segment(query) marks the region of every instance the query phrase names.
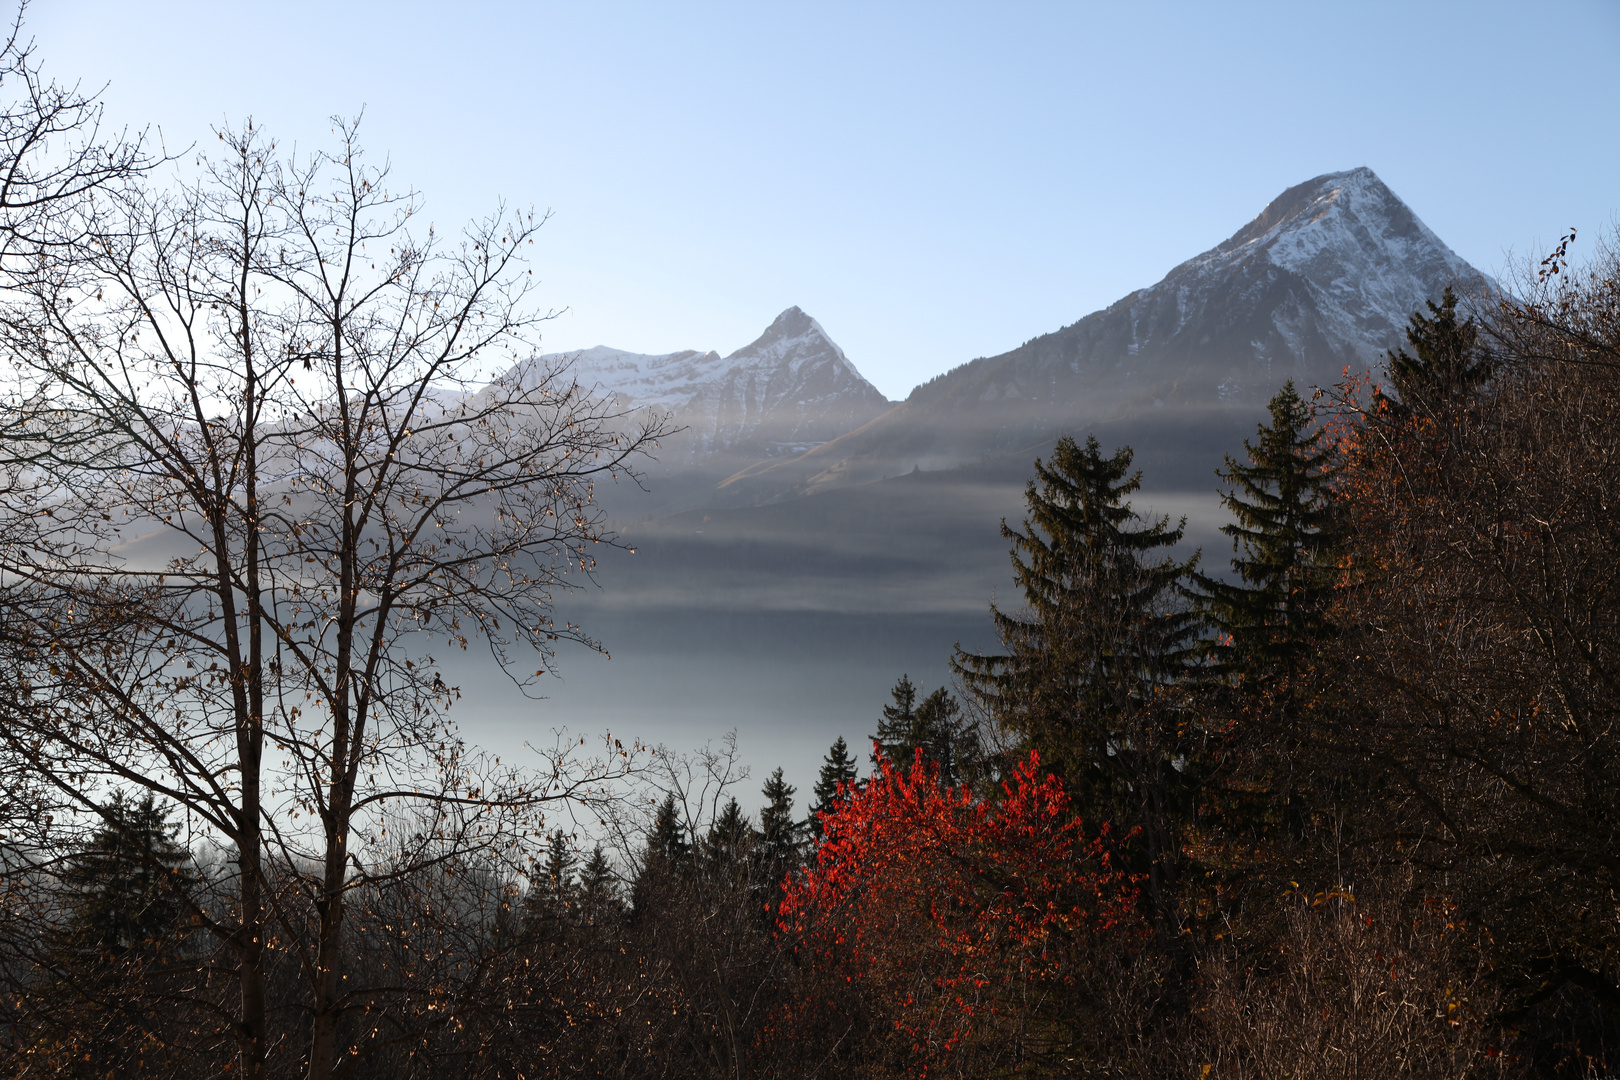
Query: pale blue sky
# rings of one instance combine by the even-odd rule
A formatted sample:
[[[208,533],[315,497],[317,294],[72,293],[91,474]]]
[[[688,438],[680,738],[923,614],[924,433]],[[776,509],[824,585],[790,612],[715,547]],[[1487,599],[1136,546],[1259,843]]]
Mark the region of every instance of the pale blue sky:
[[[171,149],[207,141],[210,126],[252,115],[285,143],[320,143],[330,114],[365,111],[364,142],[391,158],[399,184],[417,186],[441,229],[506,200],[556,212],[535,260],[546,303],[570,309],[548,329],[548,350],[606,344],[646,351],[743,346],[781,309],[796,303],[818,318],[863,372],[891,397],[964,360],[1001,351],[1081,317],[1225,238],[1285,187],[1324,172],[1369,165],[1457,252],[1489,272],[1552,241],[1570,224],[1587,236],[1613,226],[1620,209],[1620,3],[1317,4],[663,4],[147,3],[39,0],[28,20],[50,74],[100,85],[117,122],[158,127]]]

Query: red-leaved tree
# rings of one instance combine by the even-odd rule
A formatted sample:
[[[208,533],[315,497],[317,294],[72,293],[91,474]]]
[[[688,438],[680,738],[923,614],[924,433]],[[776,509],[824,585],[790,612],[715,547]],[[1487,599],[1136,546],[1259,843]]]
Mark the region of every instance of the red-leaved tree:
[[[788,880],[780,909],[780,928],[796,940],[800,961],[820,975],[831,1006],[849,1015],[857,998],[867,1021],[905,1037],[883,1041],[925,1073],[1019,1063],[1039,1054],[1068,1051],[1074,1005],[1090,998],[1100,956],[1096,942],[1117,944],[1134,935],[1137,891],[1134,877],[1112,867],[1106,827],[1088,840],[1057,777],[1040,775],[1038,754],[1030,753],[994,801],[940,784],[937,767],[925,763],[920,752],[907,773],[880,756],[877,776],[849,790],[821,818],[824,838],[809,870]]]

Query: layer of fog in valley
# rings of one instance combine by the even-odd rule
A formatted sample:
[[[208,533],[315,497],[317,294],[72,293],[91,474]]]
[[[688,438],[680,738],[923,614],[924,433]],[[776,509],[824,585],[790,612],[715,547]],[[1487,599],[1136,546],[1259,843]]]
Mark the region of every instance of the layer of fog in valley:
[[[447,677],[463,690],[455,713],[467,738],[504,757],[522,753],[524,741],[547,743],[554,727],[688,750],[719,741],[732,730],[752,777],[737,792],[746,808],[757,802],[759,783],[778,765],[799,790],[801,809],[829,744],[842,735],[862,757],[893,686],[903,673],[926,688],[951,684],[949,661],[956,644],[976,652],[996,649],[988,604],[1019,607],[1000,519],[1022,521],[1024,479],[1033,475],[1033,451],[1020,466],[1011,458],[962,469],[917,473],[758,507],[697,509],[649,520],[619,522],[622,538],[636,553],[600,549],[597,584],[557,597],[558,618],[578,623],[607,649],[610,659],[575,645],[559,649],[558,677],[540,679],[527,699],[487,658],[470,653],[447,656]],[[1230,549],[1212,467],[1199,463],[1210,483],[1202,492],[1146,485],[1131,501],[1144,517],[1188,518],[1180,555],[1202,546],[1206,565],[1223,569]],[[1149,446],[1138,457],[1150,465],[1161,455]]]

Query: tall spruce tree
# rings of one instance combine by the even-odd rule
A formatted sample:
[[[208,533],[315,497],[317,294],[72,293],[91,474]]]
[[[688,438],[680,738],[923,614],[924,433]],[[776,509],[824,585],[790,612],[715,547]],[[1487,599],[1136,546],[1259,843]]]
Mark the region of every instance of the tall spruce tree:
[[[631,883],[629,902],[632,920],[638,922],[654,915],[668,898],[671,889],[676,887],[691,874],[695,863],[686,820],[673,792],[668,792],[658,806],[648,833],[642,864]]]
[[[760,813],[760,827],[757,839],[756,856],[760,865],[760,890],[764,895],[763,909],[768,920],[774,920],[783,885],[788,876],[801,866],[806,825],[794,819],[793,799],[796,789],[785,782],[783,768],[777,767],[761,789],[765,804]]]
[[[1336,572],[1331,558],[1334,538],[1328,488],[1333,476],[1333,453],[1313,427],[1314,409],[1301,399],[1290,380],[1269,402],[1270,423],[1259,426],[1255,441],[1245,441],[1247,464],[1229,456],[1217,475],[1230,486],[1220,497],[1237,521],[1221,528],[1233,541],[1235,582],[1195,574],[1205,616],[1216,635],[1209,648],[1214,673],[1252,693],[1282,695],[1288,708],[1300,691],[1298,679],[1312,652],[1329,632],[1328,606]]]
[[[564,896],[572,890],[574,883],[574,867],[577,860],[567,836],[559,829],[552,832],[548,842],[543,872],[543,882],[546,889],[559,896]]]
[[[1399,399],[1388,403],[1396,413],[1430,412],[1461,401],[1485,385],[1495,370],[1489,358],[1479,347],[1479,328],[1471,318],[1459,320],[1457,312],[1458,298],[1448,286],[1439,305],[1427,300],[1428,317],[1416,310],[1410,318],[1405,337],[1415,356],[1403,347],[1388,354],[1389,375]]]
[[[559,828],[548,836],[545,857],[526,904],[528,922],[553,926],[565,920],[576,902],[574,870],[577,859],[568,838]]]
[[[909,764],[915,744],[912,740],[916,729],[916,703],[918,688],[909,680],[909,675],[903,674],[891,691],[892,703],[883,707],[881,720],[873,740],[876,745],[870,757],[873,768],[877,767],[880,754],[893,762],[899,762],[903,768]]]
[[[1003,653],[984,655],[957,650],[952,664],[995,721],[1061,775],[1086,820],[1139,831],[1131,846],[1139,867],[1149,874],[1150,896],[1158,912],[1167,912],[1178,844],[1177,822],[1189,795],[1184,770],[1190,751],[1181,696],[1198,626],[1197,614],[1182,601],[1181,582],[1196,568],[1197,555],[1180,561],[1164,551],[1182,539],[1185,521],[1172,528],[1167,518],[1144,522],[1126,499],[1141,486],[1129,446],[1104,457],[1094,436],[1082,447],[1068,437],[1059,441],[1049,462],[1035,461],[1036,478],[1025,489],[1029,513],[1021,531],[1002,523],[1003,536],[1010,540],[1015,580],[1028,607],[1021,614],[990,607]]]
[[[1118,752],[1124,718],[1149,702],[1159,687],[1179,679],[1192,654],[1196,615],[1176,603],[1178,583],[1195,569],[1196,561],[1153,556],[1181,541],[1185,522],[1172,529],[1167,518],[1144,522],[1125,499],[1140,487],[1140,473],[1131,473],[1132,451],[1128,446],[1105,458],[1094,436],[1082,447],[1067,437],[1059,442],[1049,463],[1036,462],[1037,479],[1025,488],[1029,513],[1020,532],[1002,521],[1002,535],[1012,542],[1014,577],[1028,608],[1018,614],[991,606],[992,619],[1004,652],[985,656],[957,649],[952,665],[998,721],[1075,781],[1108,768]]]
[[[99,808],[101,823],[63,862],[60,874],[62,923],[45,934],[35,973],[9,987],[24,986],[28,1007],[19,1014],[17,1000],[7,1001],[6,1046],[0,1057],[24,1065],[21,1072],[64,1077],[189,1076],[186,1050],[210,1014],[185,999],[184,991],[208,974],[208,958],[187,948],[192,909],[188,892],[198,883],[189,852],[177,841],[178,827],[149,793],[135,801],[120,793]],[[9,951],[6,964],[16,965],[18,954]]]
[[[793,816],[793,799],[796,789],[785,781],[783,768],[777,767],[767,780],[762,789],[765,804],[760,813],[760,855],[778,880],[777,867],[783,872],[799,862],[804,827]]]
[[[811,809],[809,824],[813,836],[819,840],[822,834],[821,814],[832,810],[840,798],[840,790],[847,794],[857,779],[858,772],[855,760],[851,755],[845,739],[839,735],[824,759],[818,778],[812,792],[816,800]]]
[[[941,785],[959,786],[976,776],[982,764],[982,750],[976,728],[965,722],[960,702],[941,686],[929,694],[917,708],[915,742],[923,751],[925,759],[938,767]]]

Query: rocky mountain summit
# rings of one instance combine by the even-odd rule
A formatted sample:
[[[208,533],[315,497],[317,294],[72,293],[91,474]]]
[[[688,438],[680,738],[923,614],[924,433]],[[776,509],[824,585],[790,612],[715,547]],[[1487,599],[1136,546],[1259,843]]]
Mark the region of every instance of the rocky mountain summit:
[[[1104,423],[1158,432],[1153,439],[1212,425],[1225,431],[1247,428],[1250,416],[1290,377],[1301,387],[1336,383],[1344,369],[1377,369],[1386,350],[1399,345],[1410,313],[1450,285],[1472,293],[1492,283],[1448,248],[1369,168],[1322,175],[1285,191],[1226,242],[1176,267],[1156,285],[1134,291],[1111,306],[1001,355],[970,361],[915,389],[904,403],[875,422],[790,460],[757,463],[726,482],[736,500],[758,502],[913,470],[941,468],[1038,445]]]
[[[798,307],[791,307],[778,316],[757,340],[724,357],[713,351],[688,350],[663,354],[638,354],[603,346],[566,354],[551,354],[540,358],[540,371],[568,361],[570,375],[583,385],[616,397],[627,408],[653,408],[669,413],[673,425],[684,430],[666,440],[659,458],[663,468],[688,466],[714,455],[749,461],[799,453],[862,426],[892,405],[865,379],[816,321]]]
[[[891,403],[864,378],[814,319],[795,306],[781,313],[758,339],[722,360],[723,368],[676,411],[676,421],[690,428],[701,450],[731,449],[749,443],[770,454],[788,450],[802,450],[855,429],[888,409]]]

